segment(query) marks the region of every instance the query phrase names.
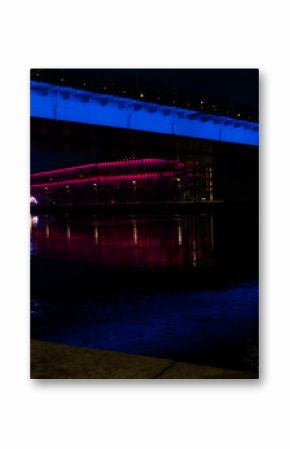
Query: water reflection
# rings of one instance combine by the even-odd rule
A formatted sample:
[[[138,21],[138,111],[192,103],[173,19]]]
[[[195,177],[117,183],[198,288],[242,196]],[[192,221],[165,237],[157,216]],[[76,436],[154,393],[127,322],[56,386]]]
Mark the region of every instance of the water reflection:
[[[46,216],[32,217],[31,238],[31,261],[32,337],[81,346],[88,346],[116,351],[149,355],[216,365],[253,369],[257,364],[258,320],[258,287],[256,281],[258,273],[257,220],[244,215],[231,216],[209,214],[158,216],[134,216],[106,218],[67,216]]]
[[[50,234],[50,231],[49,224],[46,224],[45,227],[45,237],[48,238],[49,238]]]
[[[154,217],[136,217],[104,219],[88,218],[69,218],[63,219],[56,217],[33,217],[32,221],[34,225],[31,230],[31,237],[32,245],[35,249],[34,254],[44,257],[91,262],[100,265],[151,269],[173,267],[181,269],[187,267],[207,266],[211,264],[214,249],[213,238],[213,217],[209,214],[192,216]]]

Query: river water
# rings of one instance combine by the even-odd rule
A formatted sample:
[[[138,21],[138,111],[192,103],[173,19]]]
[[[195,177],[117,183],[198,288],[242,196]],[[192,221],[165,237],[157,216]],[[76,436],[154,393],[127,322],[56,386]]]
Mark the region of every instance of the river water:
[[[258,365],[258,243],[257,220],[248,214],[198,213],[190,215],[128,216],[101,217],[91,216],[31,216],[31,334],[33,338],[74,345],[168,358],[212,365],[251,370],[256,370]]]

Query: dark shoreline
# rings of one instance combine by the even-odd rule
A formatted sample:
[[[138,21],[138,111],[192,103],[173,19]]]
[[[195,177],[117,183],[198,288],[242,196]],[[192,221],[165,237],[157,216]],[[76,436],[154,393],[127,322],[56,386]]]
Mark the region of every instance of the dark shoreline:
[[[259,371],[251,371],[223,368],[199,364],[178,362],[170,359],[161,358],[88,348],[82,348],[68,345],[53,343],[31,339],[31,364],[30,379],[37,379],[151,379],[254,379],[259,379]]]

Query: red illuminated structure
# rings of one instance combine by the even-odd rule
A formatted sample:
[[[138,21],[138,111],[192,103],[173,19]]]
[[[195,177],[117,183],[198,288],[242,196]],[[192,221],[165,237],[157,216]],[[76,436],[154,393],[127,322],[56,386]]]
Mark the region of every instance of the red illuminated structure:
[[[177,160],[172,160],[148,158],[95,163],[31,174],[31,190],[38,203],[46,205],[73,205],[140,202],[213,200],[213,176],[212,167],[201,167],[199,161],[181,162]]]

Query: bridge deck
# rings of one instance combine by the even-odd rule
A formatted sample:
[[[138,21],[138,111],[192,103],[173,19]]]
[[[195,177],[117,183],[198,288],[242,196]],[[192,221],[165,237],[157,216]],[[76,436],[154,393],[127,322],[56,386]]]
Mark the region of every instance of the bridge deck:
[[[31,81],[31,117],[73,122],[151,132],[167,134],[211,140],[258,146],[259,134],[258,124],[251,122],[172,107],[125,98],[79,90],[72,88]]]

